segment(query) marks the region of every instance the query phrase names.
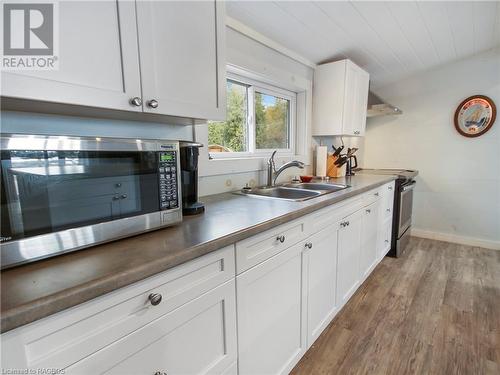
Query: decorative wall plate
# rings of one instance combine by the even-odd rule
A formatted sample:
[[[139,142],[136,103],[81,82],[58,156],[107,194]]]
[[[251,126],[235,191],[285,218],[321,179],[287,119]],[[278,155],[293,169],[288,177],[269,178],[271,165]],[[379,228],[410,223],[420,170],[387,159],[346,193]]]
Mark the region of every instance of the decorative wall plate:
[[[492,126],[496,117],[496,108],[494,102],[489,97],[480,95],[474,95],[462,101],[456,110],[454,118],[455,129],[462,135],[468,137],[477,137],[488,131]]]

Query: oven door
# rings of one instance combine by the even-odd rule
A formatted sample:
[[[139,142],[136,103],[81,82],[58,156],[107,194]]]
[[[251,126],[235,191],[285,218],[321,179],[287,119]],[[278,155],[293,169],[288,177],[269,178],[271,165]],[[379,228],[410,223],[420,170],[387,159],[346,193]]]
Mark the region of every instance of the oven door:
[[[411,225],[412,217],[412,213],[413,193],[416,182],[411,180],[409,183],[403,184],[400,188],[400,202],[399,218],[398,239],[402,236]]]

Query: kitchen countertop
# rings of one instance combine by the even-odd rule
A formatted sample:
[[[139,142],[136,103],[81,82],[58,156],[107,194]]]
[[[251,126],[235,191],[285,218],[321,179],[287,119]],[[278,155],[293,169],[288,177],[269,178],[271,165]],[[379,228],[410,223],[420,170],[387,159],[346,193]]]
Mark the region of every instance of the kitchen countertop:
[[[1,272],[1,331],[4,332],[40,319],[146,278],[266,230],[394,180],[395,176],[365,175],[348,178],[337,178],[329,182],[349,184],[350,188],[301,202],[254,198],[228,193],[201,198],[206,207],[205,213],[197,216],[188,216],[178,225],[135,236],[10,269]]]

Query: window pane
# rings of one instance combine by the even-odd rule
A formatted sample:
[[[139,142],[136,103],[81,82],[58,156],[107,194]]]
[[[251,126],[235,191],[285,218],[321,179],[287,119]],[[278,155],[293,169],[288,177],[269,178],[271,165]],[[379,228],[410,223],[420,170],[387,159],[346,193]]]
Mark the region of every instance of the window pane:
[[[227,80],[227,110],[226,121],[222,122],[208,122],[208,140],[209,144],[208,149],[209,152],[243,152],[247,151],[247,111],[248,95],[247,86],[233,81]]]
[[[267,94],[255,92],[255,136],[257,149],[284,149],[289,148],[289,123],[290,101],[282,98]]]

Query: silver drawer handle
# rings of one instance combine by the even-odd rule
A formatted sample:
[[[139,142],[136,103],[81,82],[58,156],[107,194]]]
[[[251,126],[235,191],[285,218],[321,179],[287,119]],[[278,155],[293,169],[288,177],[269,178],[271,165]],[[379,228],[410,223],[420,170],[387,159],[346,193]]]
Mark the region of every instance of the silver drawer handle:
[[[148,107],[155,109],[158,107],[158,101],[154,99],[153,99],[147,102]]]
[[[311,249],[313,246],[311,242],[309,242],[305,244],[305,247],[309,249]]]
[[[277,238],[275,239],[281,243],[283,243],[285,240],[285,236],[283,235],[279,236],[277,236]]]
[[[142,99],[139,97],[134,97],[130,99],[130,104],[134,106],[141,106],[142,104]]]
[[[162,300],[162,295],[157,293],[151,293],[148,297],[149,302],[150,300],[151,305],[156,306],[160,304]]]

